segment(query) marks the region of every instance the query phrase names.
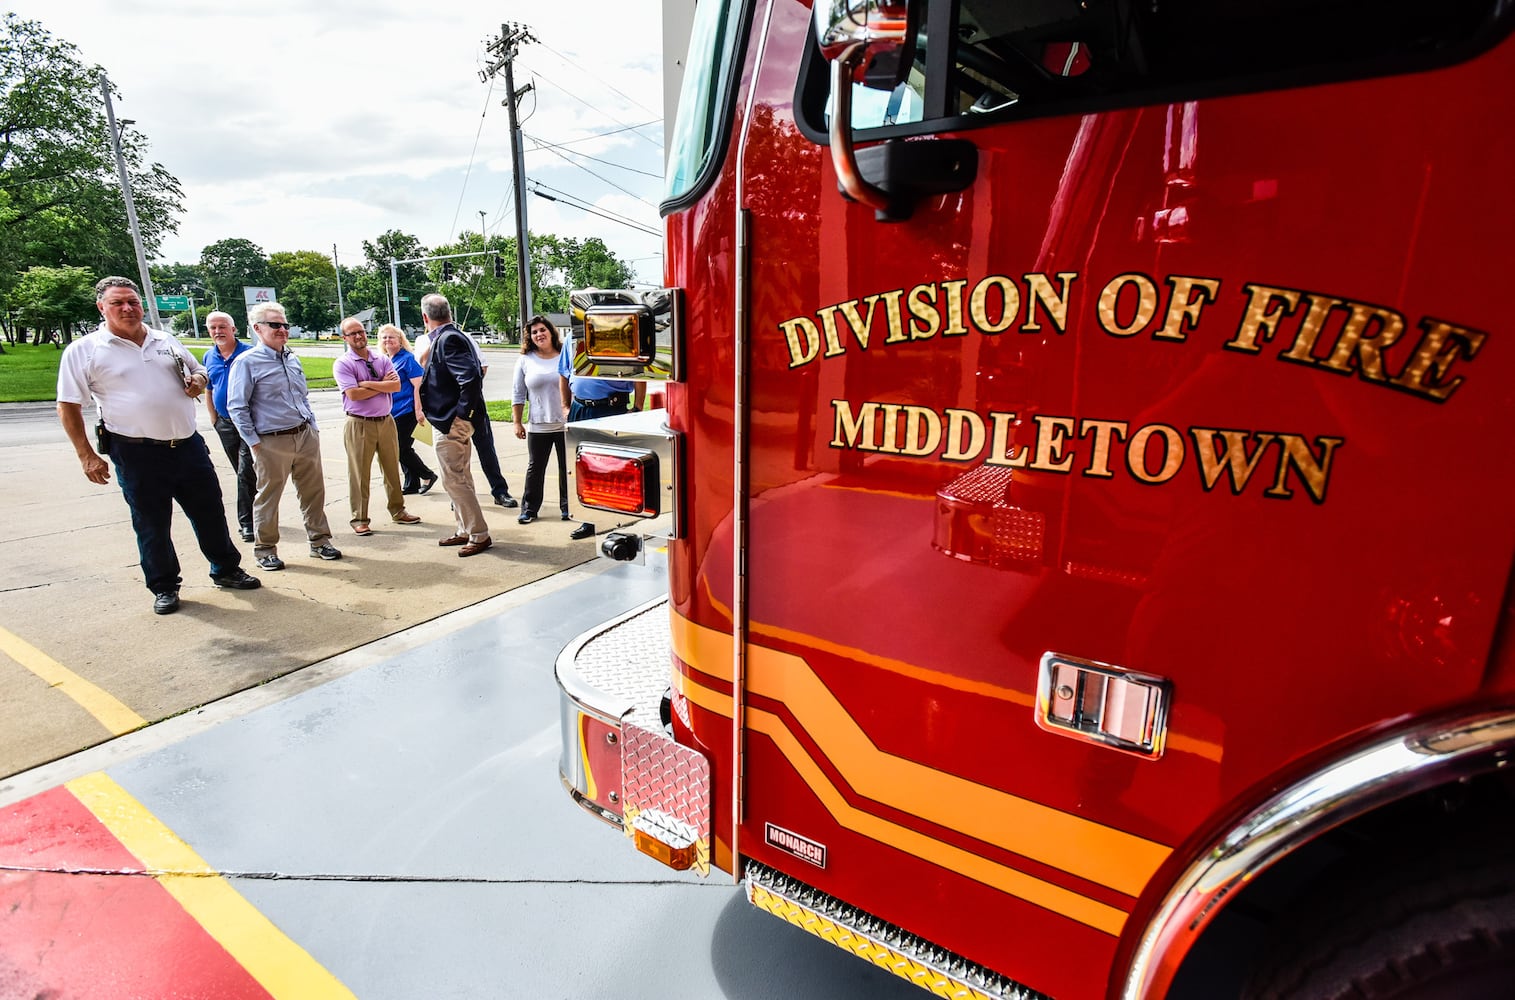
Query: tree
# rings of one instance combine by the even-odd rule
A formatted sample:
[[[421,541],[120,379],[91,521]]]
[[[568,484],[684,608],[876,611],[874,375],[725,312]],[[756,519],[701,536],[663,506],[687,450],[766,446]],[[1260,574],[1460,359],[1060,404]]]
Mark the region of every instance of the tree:
[[[285,306],[287,318],[295,325],[312,332],[333,329],[339,319],[337,311],[336,273],[330,258],[317,251],[275,252],[269,256],[270,281],[278,288],[279,302]]]
[[[382,234],[373,242],[365,240],[363,244],[365,256],[370,266],[380,273],[387,285],[390,269],[390,260],[404,260],[428,255],[428,251],[415,236],[391,229]],[[398,264],[397,271],[400,298],[400,326],[413,328],[421,325],[420,314],[420,298],[430,290],[431,284],[424,264]]]
[[[57,268],[37,266],[28,269],[19,277],[11,296],[20,322],[41,331],[58,331],[62,345],[71,341],[73,325],[97,317],[91,272],[83,268],[67,266]]]
[[[243,286],[268,286],[270,282],[269,264],[261,248],[249,240],[238,238],[227,238],[202,248],[200,265],[210,290],[218,300],[217,307],[232,316],[240,330],[248,329]]]
[[[97,274],[137,275],[135,259],[100,89],[100,68],[84,66],[74,45],[54,39],[40,24],[6,13],[0,21],[0,214],[0,297],[17,284],[19,272],[32,265],[85,267]],[[177,229],[176,215],[183,210],[180,183],[160,164],[145,161],[146,137],[123,128],[121,140],[146,254],[154,257],[164,235]]]

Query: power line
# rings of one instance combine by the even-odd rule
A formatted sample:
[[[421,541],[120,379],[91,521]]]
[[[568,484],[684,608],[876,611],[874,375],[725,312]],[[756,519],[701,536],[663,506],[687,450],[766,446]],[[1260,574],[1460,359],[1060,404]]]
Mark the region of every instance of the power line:
[[[558,150],[548,150],[570,165],[587,173],[603,183],[615,188],[651,208],[655,207],[652,203],[626,188],[598,174],[581,164],[575,162]]]
[[[536,181],[532,181],[532,193],[547,200],[559,203],[591,214],[653,236],[663,236],[661,232],[626,218],[595,208],[577,202],[575,196],[547,187]],[[549,195],[548,191],[555,192]]]
[[[542,74],[537,70],[534,75],[539,77],[550,83],[562,92],[583,104],[592,110],[604,115],[612,121],[619,125],[626,124],[605,112],[603,108],[598,107]],[[661,149],[662,141],[654,139],[636,130],[644,126],[625,126],[639,137]]]
[[[540,41],[541,46],[551,52],[573,68],[590,77],[639,108],[650,113],[655,112],[593,73],[579,65],[562,53]]]
[[[573,155],[628,171],[640,174],[644,176],[661,180],[665,175],[642,170],[586,154],[575,152]],[[537,144],[537,148],[547,149],[556,152],[556,146],[544,142],[535,136],[527,134],[527,138]]]
[[[457,222],[471,173],[471,169],[474,162],[483,126],[490,104],[494,87],[494,81],[492,75],[489,79],[489,90],[487,94],[484,109],[481,115],[478,129],[463,180],[453,222],[449,229],[449,239],[456,230]]]

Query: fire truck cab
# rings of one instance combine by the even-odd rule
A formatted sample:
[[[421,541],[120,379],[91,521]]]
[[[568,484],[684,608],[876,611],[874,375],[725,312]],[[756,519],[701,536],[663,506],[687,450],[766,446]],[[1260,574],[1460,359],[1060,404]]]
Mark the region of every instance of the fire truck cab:
[[[667,541],[669,596],[581,636],[560,655],[564,784],[575,800],[665,865],[731,874],[758,906],[946,997],[1509,998],[1515,978],[1515,658],[1511,585],[1515,554],[1515,329],[1508,318],[1515,225],[1515,12],[1498,0],[1427,3],[1050,0],[742,0],[698,3],[666,182],[666,289],[581,295],[574,364],[581,374],[665,381],[667,409],[569,426],[581,501],[626,516],[606,554],[637,559],[654,536]]]

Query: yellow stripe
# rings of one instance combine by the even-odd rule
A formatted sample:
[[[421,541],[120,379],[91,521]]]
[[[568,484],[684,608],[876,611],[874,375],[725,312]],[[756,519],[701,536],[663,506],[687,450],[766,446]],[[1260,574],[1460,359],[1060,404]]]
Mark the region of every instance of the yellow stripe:
[[[1128,915],[1123,911],[902,826],[850,806],[779,718],[760,709],[747,709],[749,729],[770,737],[839,824],[847,829],[1094,928],[1118,936]],[[723,702],[729,716],[730,698],[688,681],[685,696],[708,710],[720,713]]]
[[[1138,895],[1170,852],[1168,847],[880,750],[800,657],[749,643],[747,691],[783,702],[827,759],[860,795],[1132,896]],[[673,650],[682,659],[716,676],[730,675],[730,637],[673,614]],[[730,698],[718,695],[714,704],[704,706],[730,717]],[[791,765],[803,770],[802,763],[790,754]]]
[[[181,905],[275,1000],[355,1000],[354,994],[250,904],[183,841],[107,775],[98,772],[66,783],[68,789],[145,867]]]
[[[5,629],[0,628],[0,651],[44,681],[67,696],[97,720],[113,735],[121,735],[146,726],[148,722],[108,693],[69,670],[47,655]]]

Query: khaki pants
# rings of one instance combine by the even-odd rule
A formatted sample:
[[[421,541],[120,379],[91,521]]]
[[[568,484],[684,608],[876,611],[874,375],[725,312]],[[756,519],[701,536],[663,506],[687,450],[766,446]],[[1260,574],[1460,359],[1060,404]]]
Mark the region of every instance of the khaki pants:
[[[489,530],[476,495],[471,466],[473,426],[467,420],[455,418],[447,435],[436,438],[435,449],[442,474],[444,487],[453,504],[458,534],[467,534],[472,541],[481,541],[489,537]]]
[[[329,543],[331,535],[325,511],[324,474],[321,461],[319,435],[313,425],[308,424],[295,434],[264,436],[254,451],[258,488],[253,511],[255,538],[254,551],[257,556],[276,554],[279,537],[279,503],[286,481],[293,477],[309,544],[313,548]]]
[[[372,462],[377,453],[389,513],[392,519],[404,512],[405,506],[401,485],[398,461],[399,446],[395,421],[388,416],[375,420],[349,414],[344,427],[344,444],[348,461],[349,497],[351,512],[351,525],[368,524]]]

